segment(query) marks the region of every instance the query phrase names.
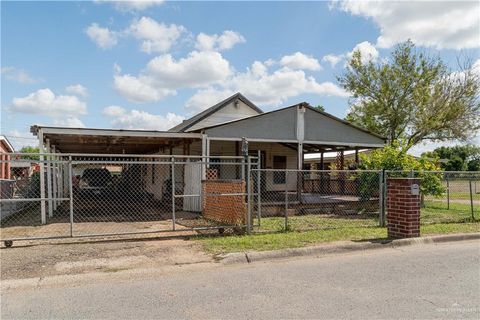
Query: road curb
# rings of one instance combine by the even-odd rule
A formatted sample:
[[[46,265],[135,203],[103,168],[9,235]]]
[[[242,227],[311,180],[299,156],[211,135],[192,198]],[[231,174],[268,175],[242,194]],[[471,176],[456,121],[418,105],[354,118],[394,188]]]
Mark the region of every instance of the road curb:
[[[226,265],[242,263],[248,263],[278,259],[284,259],[293,257],[310,256],[319,256],[331,254],[336,254],[368,250],[387,248],[394,248],[412,245],[429,244],[480,239],[480,233],[467,233],[463,234],[455,234],[403,239],[361,242],[347,241],[337,242],[316,246],[297,248],[292,248],[270,251],[258,251],[238,252],[219,255],[216,257],[221,263]]]

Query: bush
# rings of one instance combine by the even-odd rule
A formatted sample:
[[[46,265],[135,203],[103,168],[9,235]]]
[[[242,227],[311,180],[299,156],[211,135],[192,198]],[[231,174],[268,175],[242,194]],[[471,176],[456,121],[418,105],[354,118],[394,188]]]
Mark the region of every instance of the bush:
[[[388,173],[390,177],[408,177],[412,171],[415,172],[415,177],[423,179],[420,188],[423,195],[441,196],[446,191],[442,183],[442,175],[431,171],[440,171],[441,169],[438,163],[438,159],[433,159],[424,157],[416,158],[408,154],[396,144],[392,146],[387,146],[381,149],[375,150],[368,154],[361,154],[361,160],[360,169],[367,170],[378,170],[397,171]]]

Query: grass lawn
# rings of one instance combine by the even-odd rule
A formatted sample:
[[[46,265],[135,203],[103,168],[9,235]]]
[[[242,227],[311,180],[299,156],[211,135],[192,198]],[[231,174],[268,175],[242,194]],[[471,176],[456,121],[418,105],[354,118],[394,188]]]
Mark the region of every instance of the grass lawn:
[[[362,228],[341,228],[324,230],[296,231],[282,232],[263,234],[257,234],[241,236],[200,236],[196,238],[203,246],[208,253],[216,254],[223,253],[247,251],[264,251],[307,246],[327,242],[346,240],[362,240],[387,239],[387,232],[386,228],[376,227],[364,227]],[[480,223],[454,223],[436,224],[421,226],[421,232],[422,236],[454,233],[480,232]]]
[[[256,234],[240,236],[199,236],[195,239],[202,244],[206,251],[213,254],[253,250],[260,251],[307,246],[325,242],[345,240],[362,240],[387,239],[387,228],[378,227],[378,221],[376,216],[350,217],[339,217],[320,215],[304,215],[288,217],[290,231],[284,232],[285,219],[280,217],[262,218],[261,226],[256,229]],[[421,229],[421,236],[455,233],[480,232],[480,223],[479,219],[480,212],[476,212],[476,221],[471,220],[470,206],[463,204],[451,204],[449,211],[445,205],[441,203],[427,201],[421,213],[422,224]]]
[[[431,201],[425,201],[425,207],[421,209],[421,223],[424,224],[440,223],[459,222],[472,222],[472,217],[471,208],[470,204],[465,203],[450,203],[450,209],[447,209],[447,203],[443,202]],[[480,206],[474,206],[474,217],[477,222],[480,218]]]

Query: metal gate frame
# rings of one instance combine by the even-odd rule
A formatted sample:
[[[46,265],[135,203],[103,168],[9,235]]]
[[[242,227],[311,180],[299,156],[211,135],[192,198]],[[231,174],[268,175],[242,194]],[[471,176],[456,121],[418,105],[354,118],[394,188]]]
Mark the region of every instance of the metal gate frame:
[[[68,216],[69,231],[64,235],[59,236],[5,237],[0,232],[0,241],[4,241],[6,246],[11,246],[13,241],[34,240],[99,237],[112,236],[147,234],[177,231],[177,225],[175,200],[179,198],[192,197],[203,197],[203,194],[175,194],[175,166],[190,164],[189,159],[197,159],[196,163],[202,166],[202,179],[205,179],[206,169],[211,165],[230,165],[241,166],[242,179],[246,180],[247,190],[240,194],[222,194],[218,196],[245,196],[247,203],[247,222],[245,226],[247,233],[251,232],[252,227],[251,218],[251,203],[252,199],[250,177],[250,170],[259,164],[259,158],[251,156],[215,156],[223,162],[211,162],[212,157],[183,155],[135,155],[113,154],[82,154],[74,153],[70,154],[48,153],[15,153],[9,154],[3,152],[1,156],[8,156],[7,160],[0,159],[0,163],[24,162],[40,164],[40,176],[44,176],[40,185],[40,196],[33,198],[0,198],[0,204],[11,202],[40,202],[41,225],[48,225],[47,216],[58,201],[68,201]],[[159,164],[171,166],[172,198],[172,228],[167,230],[124,232],[76,234],[74,229],[75,223],[74,219],[75,215],[74,198],[75,194],[73,183],[73,166],[77,164],[108,164],[121,164],[125,163],[146,164]],[[68,180],[68,197],[57,197],[53,193],[59,190],[52,190],[55,182],[52,171],[56,170],[55,165],[64,165],[68,168],[61,178]],[[217,225],[213,226],[193,226],[189,228],[184,228],[180,231],[220,230],[233,227],[230,225]],[[75,160],[80,158],[108,158],[105,160]],[[40,160],[18,159],[20,157],[30,157],[38,157]],[[128,159],[143,159],[154,159],[150,161],[128,161]],[[113,158],[117,160],[107,160]]]

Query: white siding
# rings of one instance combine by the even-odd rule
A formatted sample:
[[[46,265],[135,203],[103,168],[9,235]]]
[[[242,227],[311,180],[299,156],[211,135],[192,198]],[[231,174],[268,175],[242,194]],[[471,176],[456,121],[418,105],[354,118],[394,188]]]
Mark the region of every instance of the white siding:
[[[222,108],[216,112],[187,129],[187,131],[194,131],[202,128],[211,126],[231,121],[245,118],[259,114],[258,112],[254,110],[250,107],[240,100],[236,100],[238,101],[237,107],[233,101]]]

